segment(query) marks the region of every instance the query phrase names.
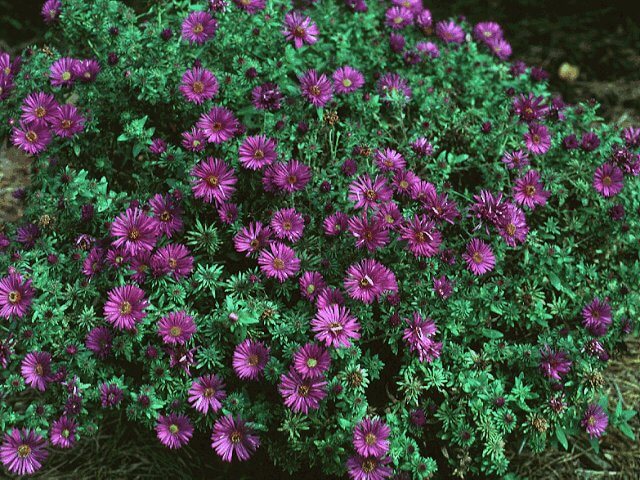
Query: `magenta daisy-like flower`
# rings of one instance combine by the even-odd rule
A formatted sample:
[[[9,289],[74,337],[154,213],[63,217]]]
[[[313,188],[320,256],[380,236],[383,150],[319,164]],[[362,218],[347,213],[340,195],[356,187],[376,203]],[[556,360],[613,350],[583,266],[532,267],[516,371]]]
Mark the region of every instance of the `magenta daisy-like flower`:
[[[532,92],[527,95],[521,94],[513,99],[513,109],[523,122],[530,123],[539,120],[548,114],[549,110],[548,106],[544,105],[544,97],[534,95]]]
[[[392,476],[393,472],[392,468],[387,465],[391,462],[391,459],[387,456],[379,458],[373,457],[364,457],[360,455],[349,457],[346,464],[349,476],[353,480],[383,480]]]
[[[447,277],[443,275],[444,276],[433,278],[433,289],[442,299],[446,299],[450,297],[453,292],[453,288],[452,283]]]
[[[266,6],[266,0],[234,0],[234,3],[240,8],[250,14],[255,14],[260,11],[264,10]]]
[[[50,131],[44,122],[39,122],[28,124],[21,122],[19,126],[14,126],[12,130],[11,140],[13,145],[28,154],[35,155],[45,151],[52,139]]]
[[[164,343],[171,344],[178,344],[183,345],[191,338],[196,331],[196,325],[192,317],[183,311],[170,312],[167,316],[162,317],[158,323],[158,334],[162,339]]]
[[[389,450],[389,437],[391,433],[391,428],[378,418],[365,418],[354,427],[353,434],[353,444],[354,448],[358,454],[364,457],[374,457],[379,458],[386,454]]]
[[[234,455],[241,461],[248,460],[255,451],[260,446],[260,439],[248,425],[239,416],[235,418],[229,414],[216,421],[213,428],[212,441],[212,447],[223,460],[230,463]]]
[[[459,44],[463,43],[465,36],[464,31],[461,26],[458,25],[451,21],[442,20],[442,21],[436,23],[435,30],[436,35],[442,40],[447,43],[455,43]]]
[[[238,130],[239,123],[232,111],[224,107],[215,106],[207,113],[202,114],[195,126],[202,130],[210,143],[222,143],[232,138]]]
[[[615,165],[609,163],[605,163],[596,169],[594,174],[593,185],[597,192],[604,197],[611,197],[620,193],[624,185],[624,178],[622,170]]]
[[[269,348],[263,342],[247,339],[235,347],[232,361],[234,370],[240,379],[244,379],[255,380],[260,377],[269,359]]]
[[[193,44],[202,44],[214,36],[218,26],[218,22],[212,15],[207,12],[201,11],[194,11],[189,14],[182,24],[182,38]]]
[[[290,193],[303,190],[311,179],[312,175],[311,169],[306,165],[294,159],[286,163],[277,163],[272,166],[273,170],[270,174],[272,183],[275,188],[283,192]],[[265,176],[268,174],[265,170]]]
[[[326,287],[318,296],[316,301],[316,305],[319,310],[323,309],[332,305],[344,305],[344,298],[342,294],[338,288]]]
[[[334,88],[335,92],[339,94],[349,94],[361,88],[365,82],[364,77],[361,72],[350,66],[346,65],[336,69],[332,76]]]
[[[410,352],[417,352],[420,361],[429,363],[440,356],[442,347],[442,342],[436,342],[433,338],[437,331],[436,323],[431,318],[423,318],[418,312],[414,312],[411,319],[405,319],[408,325],[403,332],[403,339],[408,343]]]
[[[391,201],[381,205],[376,212],[376,216],[383,224],[387,229],[394,230],[401,224],[402,220],[402,214],[398,206],[395,202]]]
[[[243,141],[239,148],[239,163],[244,167],[251,170],[260,170],[266,166],[275,162],[277,157],[276,144],[274,140],[263,135],[249,136]]]
[[[525,174],[525,176],[516,180],[513,191],[514,199],[518,204],[524,205],[533,210],[537,206],[545,205],[552,192],[544,190],[544,186],[540,179],[540,175],[536,170],[531,170]]]
[[[52,86],[57,87],[71,86],[75,80],[74,67],[77,60],[67,57],[62,57],[53,63],[50,68],[49,78]]]
[[[473,238],[468,244],[465,252],[462,256],[466,263],[469,270],[475,275],[482,275],[492,270],[495,266],[495,257],[492,250],[488,244],[481,240]]]
[[[33,297],[35,292],[32,286],[32,279],[23,279],[22,276],[16,273],[10,273],[9,275],[0,279],[0,317],[7,318],[14,316],[21,318],[26,314],[29,309]]]
[[[377,166],[383,171],[391,171],[402,170],[406,166],[406,162],[404,158],[401,154],[394,150],[389,148],[382,149],[384,150],[378,149],[376,150],[374,156]]]
[[[193,427],[188,417],[182,414],[171,413],[165,416],[159,415],[155,429],[157,433],[158,438],[163,445],[171,449],[175,449],[180,448],[188,443],[193,434]]]
[[[206,415],[209,411],[218,412],[222,407],[222,402],[226,397],[225,384],[222,378],[217,375],[204,375],[195,380],[192,384],[189,390],[189,395],[188,399],[191,406],[201,413]]]
[[[402,29],[412,24],[414,17],[413,12],[409,9],[403,6],[393,6],[386,11],[385,16],[385,24],[393,29]]]
[[[507,168],[512,169],[519,169],[529,164],[528,154],[520,150],[516,150],[518,151],[506,152],[502,158],[502,162],[506,164]]]
[[[586,409],[582,420],[581,421],[581,425],[592,439],[601,437],[605,431],[608,425],[608,416],[600,405],[596,404],[589,404]]]
[[[540,369],[545,377],[559,381],[570,371],[572,363],[565,351],[557,351],[553,350],[546,344],[540,351],[541,358],[540,363]]]
[[[492,40],[487,44],[496,57],[503,61],[508,59],[512,53],[512,48],[510,43],[503,38],[499,38]]]
[[[322,377],[318,378],[304,378],[296,371],[292,369],[286,374],[281,375],[278,389],[284,401],[284,404],[296,413],[308,414],[309,410],[316,410],[320,407],[320,403],[327,395],[326,388],[327,382]]]
[[[74,105],[68,104],[58,106],[54,109],[50,123],[51,123],[51,128],[55,134],[63,138],[71,138],[84,130],[85,119],[79,114],[77,109]]]
[[[261,222],[251,222],[247,227],[243,227],[239,233],[235,235],[233,239],[235,250],[240,253],[245,252],[247,256],[257,252],[269,245],[272,232],[268,226],[264,226]]]
[[[153,256],[151,260],[151,266],[157,273],[169,274],[176,279],[184,278],[189,276],[193,270],[193,258],[188,248],[181,244],[169,244],[159,249]]]
[[[210,99],[216,96],[219,90],[219,84],[217,79],[213,73],[201,67],[194,67],[183,74],[179,89],[187,101],[200,105],[205,101]]]
[[[281,101],[283,97],[277,84],[268,81],[267,83],[254,87],[252,91],[252,103],[256,109],[264,110],[275,111],[281,108]]]
[[[83,274],[88,277],[92,277],[96,274],[102,270],[104,264],[105,258],[105,251],[101,248],[97,247],[93,247],[83,262],[82,271]]]
[[[33,430],[12,428],[10,433],[5,433],[3,439],[2,445],[0,445],[0,460],[5,467],[10,473],[18,475],[31,475],[41,468],[43,463],[48,456],[47,447],[47,441]]]
[[[50,434],[50,439],[53,446],[65,449],[73,447],[76,441],[77,422],[73,417],[63,416],[52,423]]]
[[[164,195],[156,194],[148,201],[154,215],[152,219],[158,232],[165,235],[170,238],[176,233],[183,229],[183,222],[181,216],[183,212],[177,201],[169,194]]]
[[[286,239],[292,242],[296,242],[302,237],[305,224],[302,215],[293,208],[281,209],[274,213],[270,225],[275,235],[279,239]]]
[[[303,75],[299,77],[300,85],[302,96],[310,102],[314,107],[322,107],[332,99],[332,84],[325,74],[318,74],[317,70],[312,69],[306,71]]]
[[[404,170],[400,171],[396,171],[392,182],[392,186],[396,193],[403,197],[410,197],[412,192],[415,184],[419,181],[419,177],[415,175],[415,173],[410,170]]]
[[[583,324],[592,335],[600,337],[604,335],[607,331],[612,322],[612,315],[611,306],[605,301],[603,301],[598,298],[594,298],[594,300],[583,308],[582,312],[583,320]]]
[[[62,5],[60,0],[46,0],[43,5],[41,10],[41,14],[45,23],[47,24],[51,24],[57,21],[60,15],[62,9]]]
[[[102,326],[92,328],[86,336],[85,343],[86,348],[95,354],[99,359],[104,359],[111,353],[113,336],[111,331],[108,327]]]
[[[525,243],[529,229],[526,223],[526,218],[523,211],[519,208],[511,203],[507,203],[504,213],[496,225],[499,234],[506,242],[510,246],[515,246],[519,243]]]
[[[76,60],[73,65],[73,73],[75,78],[85,83],[89,83],[94,81],[100,71],[100,65],[97,60],[91,59],[86,59],[82,60]]]
[[[301,375],[303,379],[315,379],[322,378],[330,366],[331,360],[330,354],[326,349],[319,345],[314,343],[307,343],[296,351],[293,356],[293,367],[297,373]]]
[[[335,236],[347,230],[348,226],[348,216],[341,212],[337,212],[330,215],[324,219],[323,224],[323,229],[326,235],[331,236]]]
[[[295,251],[289,247],[279,242],[273,242],[266,248],[261,251],[258,258],[258,263],[263,273],[269,278],[275,278],[281,283],[298,272],[300,267],[300,261],[296,256]]]
[[[384,100],[389,100],[394,96],[401,96],[406,103],[412,98],[412,91],[407,81],[395,73],[386,73],[380,77],[377,83],[377,89],[382,95]]]
[[[305,44],[311,45],[317,42],[319,33],[316,23],[312,21],[310,17],[306,16],[294,11],[295,12],[290,12],[285,15],[284,24],[282,33],[287,41],[292,41],[295,47],[296,48],[300,48]]]
[[[116,384],[103,382],[99,388],[100,394],[101,404],[103,408],[111,408],[119,405],[123,398],[123,392]]]
[[[425,209],[429,218],[439,221],[445,221],[453,225],[455,219],[460,215],[455,202],[450,201],[447,194],[438,194],[434,189],[427,191],[425,198],[422,201]]]
[[[47,352],[29,352],[24,358],[21,364],[21,373],[27,385],[42,392],[46,390],[48,383],[52,380],[51,363],[51,354]]]
[[[21,107],[22,111],[21,120],[28,124],[33,123],[49,123],[55,110],[58,105],[53,95],[42,92],[38,92],[27,95]]]
[[[132,330],[136,324],[146,317],[147,313],[144,311],[147,306],[147,302],[144,291],[135,285],[125,285],[113,288],[108,294],[108,298],[104,306],[104,315],[106,320],[116,328],[122,330]]]
[[[365,247],[369,252],[373,252],[382,247],[388,244],[390,240],[388,227],[379,216],[368,217],[364,211],[361,216],[352,217],[348,222],[348,228],[351,233],[356,239],[355,244],[357,248],[361,248]]]
[[[498,23],[492,22],[479,22],[474,26],[473,33],[474,38],[478,41],[485,43],[487,43],[494,39],[503,38],[503,33],[502,29]]]
[[[324,342],[327,347],[351,347],[351,340],[356,340],[360,338],[360,325],[355,317],[350,313],[349,309],[339,305],[331,304],[319,310],[311,321],[312,331],[316,333],[315,338],[319,341]]]
[[[220,204],[226,202],[232,196],[236,189],[235,185],[237,181],[234,170],[221,159],[208,157],[196,165],[191,171],[191,176],[194,177],[192,183],[192,190],[195,198],[201,198],[207,203],[213,203]]]
[[[384,177],[377,176],[372,180],[368,174],[360,176],[350,184],[349,188],[348,199],[354,202],[354,208],[375,208],[378,203],[385,203],[391,200],[393,195],[392,189],[388,186],[387,181]]]
[[[322,275],[318,272],[310,272],[308,271],[303,273],[299,281],[300,291],[303,297],[313,301],[318,297],[327,286],[327,285]]]
[[[398,288],[395,276],[389,269],[374,259],[363,259],[359,263],[351,265],[347,270],[344,282],[344,287],[351,298],[361,301],[366,304],[370,304],[375,300],[380,298],[383,294],[397,292]]]
[[[123,248],[125,252],[132,256],[142,252],[151,251],[156,244],[158,233],[155,223],[141,208],[128,208],[125,212],[121,213],[111,224],[110,231],[111,235],[117,239],[112,242],[113,247],[119,248]]]
[[[546,126],[538,124],[531,124],[527,133],[524,134],[524,138],[527,150],[535,155],[541,155],[547,152],[551,145],[551,137]]]
[[[207,142],[207,135],[203,130],[199,128],[193,127],[190,131],[186,131],[182,133],[182,140],[181,145],[186,149],[193,152],[199,152],[204,150],[206,146]]]
[[[436,254],[442,242],[442,235],[435,227],[435,223],[427,218],[426,215],[414,215],[414,217],[401,225],[400,230],[401,238],[407,242],[409,250],[416,256],[430,257]]]

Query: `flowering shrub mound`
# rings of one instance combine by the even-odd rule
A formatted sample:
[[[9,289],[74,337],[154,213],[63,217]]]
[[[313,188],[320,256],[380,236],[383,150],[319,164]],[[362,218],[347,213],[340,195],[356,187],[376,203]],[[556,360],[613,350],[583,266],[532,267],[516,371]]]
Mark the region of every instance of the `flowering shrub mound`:
[[[0,55],[1,134],[33,158],[32,185],[18,194],[26,203],[25,220],[0,234],[0,356],[2,389],[0,461],[10,473],[27,474],[46,467],[46,457],[96,434],[101,416],[111,409],[122,409],[130,420],[147,426],[168,449],[182,448],[197,437],[210,438],[211,462],[248,461],[261,448],[282,471],[370,479],[505,475],[516,452],[590,441],[595,448],[607,429],[616,428],[633,437],[622,401],[610,406],[602,389],[608,360],[617,351],[638,312],[640,129],[602,125],[594,104],[567,105],[549,93],[543,70],[508,60],[512,51],[497,24],[432,19],[419,0],[377,2],[328,0],[312,4],[239,0],[235,3],[150,2],[150,11],[136,12],[115,0],[48,0],[42,10],[49,27],[46,46],[28,49],[21,59]]]

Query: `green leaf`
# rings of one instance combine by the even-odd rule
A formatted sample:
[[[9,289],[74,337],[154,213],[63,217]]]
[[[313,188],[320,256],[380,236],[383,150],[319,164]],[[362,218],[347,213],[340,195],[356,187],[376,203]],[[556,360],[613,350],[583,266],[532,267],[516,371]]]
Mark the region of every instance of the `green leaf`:
[[[556,437],[561,444],[565,450],[568,450],[568,442],[564,429],[563,429],[559,427],[555,430]]]

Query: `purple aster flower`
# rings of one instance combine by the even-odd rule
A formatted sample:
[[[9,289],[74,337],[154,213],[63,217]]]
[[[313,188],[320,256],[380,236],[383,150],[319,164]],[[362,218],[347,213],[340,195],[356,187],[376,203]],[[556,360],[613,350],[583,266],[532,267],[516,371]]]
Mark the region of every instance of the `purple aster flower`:
[[[444,275],[440,277],[434,277],[433,282],[433,289],[442,299],[446,299],[450,297],[453,291],[452,282]]]
[[[295,243],[302,237],[305,224],[304,221],[303,216],[293,208],[288,209],[282,209],[275,212],[270,223],[271,228],[275,235],[279,239],[286,239]]]
[[[312,331],[316,333],[315,338],[319,341],[324,342],[326,346],[335,348],[351,346],[351,339],[356,340],[360,338],[360,325],[355,317],[350,313],[349,309],[339,305],[331,304],[319,310],[311,321]]]
[[[234,454],[240,461],[244,461],[250,458],[260,444],[260,439],[254,432],[239,416],[234,419],[230,414],[218,419],[214,425],[212,437],[212,447],[223,460],[230,463]]]
[[[303,75],[299,77],[300,85],[300,89],[303,97],[309,101],[314,107],[322,107],[328,103],[332,98],[332,84],[325,74],[320,74],[315,70],[311,69],[306,71]]]
[[[127,253],[123,246],[116,248],[110,248],[106,255],[106,261],[113,267],[117,269],[123,268],[126,264],[131,258],[131,254]],[[140,254],[145,253],[151,253],[147,251],[148,252],[140,252]]]
[[[375,152],[374,157],[376,164],[380,169],[380,170],[385,172],[398,170],[402,170],[406,166],[406,162],[404,158],[401,154],[394,150],[389,148],[383,149],[385,150],[377,149]]]
[[[13,145],[28,154],[33,155],[37,155],[45,150],[51,141],[51,134],[48,128],[43,122],[39,122],[28,124],[21,121],[19,127],[14,126],[12,130],[11,140]]]
[[[573,150],[578,148],[579,147],[579,143],[576,136],[577,135],[571,134],[564,138],[562,143],[565,150]]]
[[[439,46],[432,42],[424,42],[416,44],[416,48],[426,56],[432,59],[440,58],[440,51]]]
[[[468,269],[475,275],[482,275],[492,270],[495,266],[495,257],[489,245],[482,240],[473,238],[468,244],[466,248],[466,252],[461,255],[467,264]]]
[[[358,249],[366,247],[369,252],[373,252],[382,247],[386,246],[390,240],[388,228],[384,221],[377,216],[368,217],[365,210],[361,216],[355,216],[348,220],[348,228],[351,233],[356,239],[355,244]]]
[[[589,404],[586,409],[582,420],[581,421],[581,426],[584,427],[590,438],[600,438],[605,431],[608,425],[608,417],[602,407],[596,404]]]
[[[25,124],[38,123],[50,123],[54,112],[58,104],[52,94],[47,94],[43,92],[37,92],[29,95],[25,98],[21,107],[22,111],[21,119]]]
[[[479,195],[474,195],[475,202],[470,209],[470,214],[481,221],[481,222],[486,221],[496,225],[500,224],[506,213],[507,205],[501,201],[503,200],[502,193],[496,195],[486,190],[482,190]]]
[[[171,413],[165,416],[159,415],[155,429],[157,433],[158,438],[163,445],[171,449],[175,449],[180,448],[188,443],[193,434],[193,427],[188,417],[182,414]]]
[[[401,211],[396,203],[391,201],[381,205],[376,212],[376,217],[381,221],[384,228],[394,230],[398,228],[401,224],[403,220]]]
[[[430,157],[433,153],[433,147],[426,137],[418,137],[415,141],[411,143],[411,149],[417,156],[422,157]]]
[[[348,216],[341,212],[337,212],[325,218],[323,222],[323,228],[326,235],[331,236],[335,236],[347,230],[348,226]]]
[[[201,198],[207,203],[213,203],[220,204],[230,199],[236,189],[235,186],[237,179],[233,168],[226,164],[222,159],[208,157],[199,163],[191,170],[192,182],[192,190],[195,198]]]
[[[385,16],[385,24],[393,29],[402,29],[412,24],[414,16],[411,10],[402,6],[393,6],[386,11]]]
[[[389,450],[389,437],[391,433],[391,428],[378,418],[365,418],[356,425],[353,431],[353,445],[356,453],[364,457],[374,457],[379,458],[385,455]]]
[[[349,476],[353,480],[383,480],[392,476],[393,472],[392,468],[387,465],[391,462],[391,459],[387,456],[381,458],[367,457],[357,455],[349,458],[346,464]]]
[[[199,128],[193,127],[190,131],[186,131],[182,133],[182,140],[181,145],[186,149],[193,152],[200,152],[204,150],[206,146],[207,140],[207,135],[203,130]]]
[[[446,21],[444,20],[436,23],[435,30],[436,35],[442,40],[447,43],[455,43],[459,44],[463,43],[465,35],[464,30],[460,26],[456,24],[452,21]]]
[[[600,140],[597,134],[593,132],[588,132],[583,134],[580,145],[583,150],[587,152],[591,152],[598,148],[600,144]]]
[[[330,366],[331,358],[329,352],[321,346],[314,343],[307,343],[296,351],[293,356],[293,367],[297,373],[301,375],[303,379],[315,379],[322,378]]]
[[[47,352],[29,352],[24,358],[21,364],[21,373],[27,385],[42,392],[46,390],[48,382],[52,381],[51,362],[51,354]]]
[[[436,221],[445,221],[453,225],[455,219],[460,215],[457,208],[456,203],[450,200],[449,199],[447,194],[437,194],[435,189],[430,189],[422,201],[428,217]]]
[[[50,24],[55,23],[58,19],[60,15],[62,9],[62,5],[60,0],[46,0],[43,5],[41,10],[41,14],[46,24]]]
[[[10,92],[12,91],[15,86],[13,81],[14,77],[10,74],[5,73],[0,66],[0,101],[1,101],[9,97]]]
[[[16,236],[16,240],[23,245],[24,249],[30,249],[34,247],[36,241],[40,236],[41,232],[37,225],[33,223],[29,223],[17,229]]]
[[[412,171],[408,170],[403,170],[401,171],[396,171],[392,182],[392,186],[396,193],[403,197],[410,197],[415,185],[420,180]]]
[[[508,245],[513,247],[517,245],[517,243],[525,243],[529,229],[526,223],[526,219],[523,211],[519,207],[507,202],[504,214],[496,225],[498,232]]]
[[[10,273],[9,275],[0,279],[0,317],[8,319],[13,315],[21,319],[28,311],[35,293],[33,288],[31,279],[25,279],[20,275],[16,273]]]
[[[339,94],[349,94],[361,88],[365,82],[364,77],[361,72],[350,66],[346,65],[336,69],[332,76],[334,88],[335,92]]]
[[[195,348],[189,349],[181,345],[177,345],[167,349],[170,357],[170,368],[179,367],[189,376],[191,376],[190,368],[194,363],[194,354],[196,350]]]
[[[173,234],[182,230],[183,226],[183,222],[181,216],[183,212],[177,201],[169,194],[164,195],[156,194],[148,201],[154,215],[151,219],[154,222],[156,231],[167,236],[167,238],[171,238]]]
[[[605,163],[595,170],[593,184],[594,187],[597,192],[604,197],[611,197],[620,193],[624,185],[623,173],[621,169],[610,163]]]
[[[273,242],[266,248],[261,251],[258,258],[258,263],[262,272],[269,278],[275,278],[281,283],[298,272],[300,267],[300,261],[296,256],[295,251],[289,247],[279,242]]]
[[[502,162],[506,164],[507,168],[512,169],[520,169],[529,164],[529,158],[527,153],[521,150],[516,150],[518,151],[506,152],[502,158]]]
[[[192,44],[202,44],[214,36],[218,26],[218,22],[212,15],[207,12],[201,11],[192,11],[182,23],[182,38],[188,41]]]
[[[116,384],[103,382],[99,388],[102,408],[109,408],[117,406],[122,401],[123,397],[123,392]]]
[[[625,142],[626,146],[630,148],[635,148],[640,146],[640,128],[633,126],[631,126],[624,129],[622,133],[622,137]]]
[[[183,73],[181,84],[179,89],[187,101],[200,105],[205,101],[214,97],[218,94],[219,88],[219,84],[217,79],[213,73],[201,67],[195,67]]]
[[[14,352],[13,349],[14,342],[13,338],[10,333],[8,338],[0,340],[0,366],[4,369],[6,369],[9,363],[10,359]]]
[[[71,86],[75,79],[74,70],[74,66],[77,60],[67,57],[62,57],[53,63],[50,68],[50,74],[49,76],[52,86],[57,87]]]
[[[234,370],[240,379],[256,380],[261,376],[266,364],[269,359],[269,348],[263,342],[247,339],[235,347],[232,361]]]
[[[266,6],[266,0],[234,0],[234,3],[240,8],[250,14],[255,14],[260,11],[264,10]]]
[[[516,180],[513,190],[513,194],[515,202],[521,205],[524,205],[533,210],[538,205],[542,206],[546,204],[552,192],[544,190],[544,186],[540,180],[540,174],[534,170],[530,170],[525,175],[525,176]]]
[[[316,306],[319,310],[323,309],[332,305],[344,305],[344,298],[342,294],[338,288],[326,287],[318,296],[316,302]]]
[[[317,272],[312,272],[306,271],[301,277],[299,281],[301,295],[309,300],[314,301],[318,296],[327,286],[326,282],[321,274]]]
[[[266,166],[275,162],[277,158],[276,143],[274,140],[263,135],[249,136],[243,141],[239,148],[239,161],[242,166],[251,170],[260,170]]]
[[[116,328],[122,330],[131,330],[147,315],[144,310],[147,306],[147,302],[144,291],[134,285],[125,285],[117,287],[109,291],[107,300],[104,306],[104,316],[106,320]]]
[[[219,411],[222,407],[221,401],[226,398],[225,384],[222,378],[217,375],[204,375],[193,382],[189,390],[189,403],[199,412],[206,415],[210,410],[214,412]]]
[[[51,444],[57,447],[65,449],[73,447],[76,441],[77,422],[73,417],[63,416],[52,423],[50,435]]]
[[[429,363],[440,356],[442,348],[442,342],[437,342],[432,338],[437,332],[437,328],[435,323],[432,319],[428,318],[423,319],[419,312],[414,312],[412,319],[405,319],[408,325],[403,332],[403,339],[408,343],[410,352],[417,352],[420,361]]]
[[[316,23],[312,21],[310,17],[301,14],[294,11],[286,14],[285,17],[282,33],[287,41],[293,41],[295,48],[300,48],[305,44],[311,45],[317,42],[319,33]]]
[[[312,175],[311,170],[308,166],[296,160],[291,160],[286,163],[278,163],[273,165],[272,176],[272,181],[275,188],[286,193],[290,193],[303,190],[310,180]],[[265,176],[268,174],[265,171]]]
[[[602,301],[596,297],[592,302],[583,308],[582,312],[583,320],[583,324],[592,335],[599,337],[604,335],[607,331],[612,322],[612,315],[611,306],[606,301]]]
[[[252,103],[256,109],[274,111],[280,109],[283,96],[277,84],[270,82],[268,82],[262,85],[254,87],[252,91]]]
[[[82,271],[83,274],[88,277],[92,277],[96,274],[103,268],[105,257],[105,252],[101,247],[93,247],[83,262]]]
[[[304,378],[292,368],[287,374],[281,375],[278,389],[284,401],[284,404],[288,407],[295,413],[299,413],[308,414],[309,410],[316,410],[320,407],[320,403],[327,395],[326,388],[327,382],[322,377],[318,378]]]
[[[398,288],[395,276],[388,268],[373,259],[363,259],[359,263],[351,265],[347,270],[344,282],[344,287],[351,298],[361,301],[366,304],[370,304],[375,300],[380,298],[384,293],[390,293],[397,292]]]
[[[153,138],[152,141],[151,145],[149,147],[149,152],[155,155],[160,155],[165,152],[166,152],[167,148],[167,143],[161,138]]]
[[[41,468],[43,463],[48,456],[47,447],[47,441],[41,436],[31,429],[22,429],[12,428],[10,433],[5,433],[3,439],[2,445],[0,445],[0,460],[5,467],[10,473],[20,475],[31,475]]]
[[[128,208],[125,212],[120,214],[111,224],[110,231],[111,235],[117,239],[112,242],[113,246],[117,248],[123,247],[125,252],[133,256],[140,252],[151,251],[156,244],[158,233],[155,222],[141,208]]]
[[[98,61],[93,59],[86,59],[82,60],[76,60],[72,66],[74,78],[79,80],[85,83],[89,83],[94,81],[100,71],[100,65]]]
[[[570,371],[572,363],[565,351],[554,351],[546,344],[540,351],[541,356],[540,365],[540,369],[545,377],[559,381]]]
[[[475,25],[473,29],[473,35],[476,40],[487,44],[491,41],[497,39],[503,38],[503,33],[502,29],[498,23],[492,22],[480,22]]]
[[[243,227],[239,233],[235,235],[233,240],[235,249],[238,253],[246,252],[247,257],[251,254],[259,251],[269,245],[272,232],[268,226],[266,227],[260,222],[251,222],[248,227]]]
[[[55,107],[51,120],[51,128],[55,134],[63,138],[71,138],[84,130],[85,119],[79,114],[77,108],[73,105],[69,104],[66,104]]]
[[[349,188],[348,199],[354,202],[354,208],[375,208],[378,203],[385,203],[391,200],[393,193],[391,188],[389,187],[385,178],[377,175],[373,180],[367,173],[358,177],[350,184]]]
[[[423,33],[428,34],[432,33],[433,20],[431,12],[425,8],[420,11],[416,12],[415,19],[416,24]]]
[[[391,32],[389,36],[389,45],[392,52],[397,53],[401,53],[404,49],[406,44],[406,40],[404,36],[396,32]]]
[[[526,144],[526,148],[534,155],[540,155],[546,153],[549,149],[551,145],[551,137],[546,126],[538,124],[531,124],[527,133],[524,134],[524,139]]]
[[[158,334],[166,344],[185,344],[193,335],[196,331],[196,325],[192,317],[183,311],[170,312],[167,316],[162,317],[158,323]]]
[[[435,227],[435,223],[427,218],[426,215],[415,215],[412,219],[405,221],[400,227],[400,232],[401,238],[407,242],[408,249],[416,256],[430,257],[436,254],[442,242],[442,235]]]
[[[168,244],[157,251],[153,256],[151,260],[151,265],[155,272],[165,274],[169,274],[176,279],[184,278],[189,276],[193,270],[193,258],[188,248],[181,244]]]
[[[228,225],[232,225],[236,221],[238,217],[238,209],[237,204],[231,203],[225,203],[227,204],[220,205],[217,209],[218,214],[221,222]]]
[[[394,96],[398,96],[408,102],[412,96],[412,91],[407,81],[395,73],[386,73],[380,77],[377,83],[377,88],[385,101],[391,100]]]
[[[521,94],[513,99],[513,111],[519,116],[521,121],[529,123],[539,120],[548,114],[548,106],[544,105],[544,97],[540,96],[535,96],[532,92],[527,95]]]
[[[108,327],[102,326],[92,328],[86,336],[85,343],[86,348],[95,354],[98,358],[103,359],[107,358],[111,354],[113,336],[111,331]]]
[[[195,126],[202,129],[210,143],[222,143],[232,138],[237,132],[239,127],[239,123],[232,111],[224,107],[215,106],[208,113],[202,114]]]

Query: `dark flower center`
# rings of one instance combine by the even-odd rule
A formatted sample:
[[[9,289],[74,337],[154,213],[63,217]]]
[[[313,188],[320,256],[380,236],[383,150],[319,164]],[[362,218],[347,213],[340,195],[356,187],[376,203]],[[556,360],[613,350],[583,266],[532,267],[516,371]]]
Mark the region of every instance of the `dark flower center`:
[[[612,178],[609,176],[605,176],[604,178],[603,176],[602,183],[603,185],[608,187],[612,185]]]
[[[14,290],[9,292],[8,297],[9,303],[14,304],[18,304],[21,300],[22,296],[20,292],[16,290]]]
[[[365,193],[366,196],[368,200],[375,200],[377,196],[375,191],[372,189],[368,189]]]
[[[219,184],[219,179],[217,176],[211,175],[206,178],[206,182],[207,182],[209,186],[213,187],[217,187]]]
[[[541,138],[540,137],[538,134],[534,134],[532,137],[532,141],[535,145],[536,144],[540,143]]]
[[[172,217],[170,213],[169,212],[165,210],[160,216],[161,221],[166,222],[170,221]]]
[[[210,398],[214,396],[216,392],[215,389],[211,388],[212,387],[208,387],[204,389],[203,396],[206,398]]]
[[[39,363],[38,363],[35,368],[35,371],[38,376],[43,376],[44,372],[44,367]]]
[[[320,88],[316,85],[309,87],[309,89],[310,93],[314,96],[318,96],[322,93],[321,92]]]
[[[294,37],[300,38],[304,38],[306,35],[306,31],[303,27],[299,26],[296,26],[293,30],[293,32],[292,33]]]
[[[290,175],[287,179],[288,183],[292,185],[294,185],[297,181],[297,177],[294,175]]]
[[[289,231],[292,229],[292,223],[289,221],[285,221],[282,226],[284,230]]]
[[[212,130],[215,131],[220,131],[222,128],[223,127],[221,122],[213,122],[212,126]]]
[[[203,23],[198,23],[193,26],[193,33],[198,34],[202,33],[204,30],[204,26],[201,24]]]
[[[38,135],[32,130],[31,130],[26,133],[25,138],[31,143],[35,143],[38,139]]]
[[[374,471],[376,467],[376,463],[374,459],[367,459],[362,462],[362,470],[363,472],[368,474]]]
[[[177,337],[181,335],[182,331],[181,327],[179,326],[172,326],[169,331],[169,334],[173,337]]]
[[[253,367],[257,366],[259,363],[259,358],[257,354],[250,354],[248,358],[248,364]]]
[[[370,446],[375,444],[377,440],[377,438],[374,434],[370,432],[365,437],[365,443]]]
[[[233,431],[230,436],[230,440],[232,444],[239,444],[242,438],[242,434],[240,432],[236,431]]]
[[[483,257],[480,252],[476,252],[472,255],[472,259],[475,263],[480,264],[483,262]]]
[[[72,124],[71,120],[67,119],[64,119],[61,123],[61,125],[63,129],[67,129],[71,128]]]
[[[506,227],[505,229],[508,235],[512,236],[514,235],[516,231],[516,227],[513,223],[509,223]]]
[[[273,261],[273,268],[277,270],[283,270],[285,267],[285,261],[279,258],[275,258]]]
[[[310,387],[307,385],[300,385],[297,390],[297,391],[299,395],[300,396],[304,398],[308,396],[310,392]]]
[[[36,117],[41,118],[43,118],[46,114],[46,110],[44,107],[40,106],[36,108],[35,113]]]
[[[195,92],[193,93],[199,94],[203,93],[204,89],[204,85],[203,82],[199,81],[197,81],[193,83],[192,90]]]
[[[178,265],[178,263],[176,259],[175,258],[171,258],[168,260],[168,264],[171,269],[176,269],[176,268]]]
[[[259,149],[257,149],[254,154],[254,158],[259,159],[259,160],[263,159],[265,155],[264,154],[263,150]]]
[[[536,193],[536,189],[535,186],[531,185],[527,185],[525,188],[525,193],[528,197],[532,197]]]
[[[17,451],[20,458],[24,458],[30,455],[31,453],[31,447],[25,444],[23,444],[18,447]]]
[[[119,310],[121,314],[126,315],[130,314],[132,311],[132,306],[130,302],[126,301],[125,301],[121,303],[120,308]]]
[[[405,180],[401,180],[399,184],[399,186],[403,189],[407,189],[409,185],[409,183]]]
[[[140,237],[140,231],[136,228],[132,228],[128,234],[129,241],[130,240],[138,240]]]
[[[332,333],[336,334],[342,332],[343,328],[343,326],[341,323],[337,322],[333,322],[329,324],[329,329]]]
[[[260,241],[257,239],[252,239],[249,244],[251,248],[255,250],[256,249],[260,246]]]

